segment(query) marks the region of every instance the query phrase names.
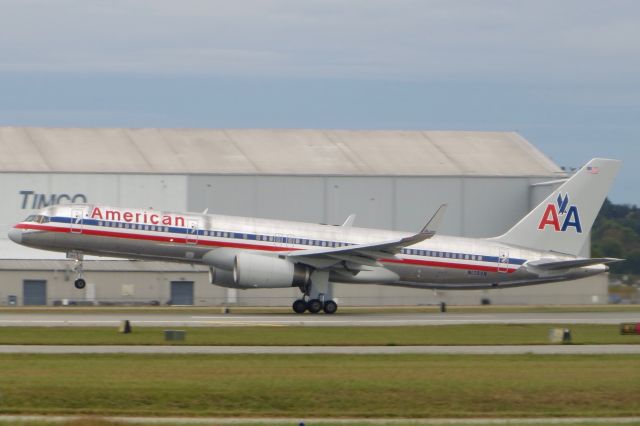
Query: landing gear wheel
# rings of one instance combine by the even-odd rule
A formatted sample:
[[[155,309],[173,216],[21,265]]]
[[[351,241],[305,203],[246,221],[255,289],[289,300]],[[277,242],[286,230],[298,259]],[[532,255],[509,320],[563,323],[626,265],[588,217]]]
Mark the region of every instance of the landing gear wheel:
[[[305,301],[301,299],[297,299],[299,300],[294,301],[292,307],[294,312],[298,314],[301,314],[305,312],[307,308],[307,305]]]
[[[332,300],[329,300],[324,303],[323,311],[324,309],[325,314],[333,314],[337,311],[338,307],[336,303]]]
[[[323,305],[321,301],[318,299],[311,299],[307,304],[307,308],[310,313],[314,314],[318,313],[323,309]]]
[[[86,284],[86,282],[84,279],[80,278],[75,280],[74,285],[77,289],[81,289],[85,288]]]

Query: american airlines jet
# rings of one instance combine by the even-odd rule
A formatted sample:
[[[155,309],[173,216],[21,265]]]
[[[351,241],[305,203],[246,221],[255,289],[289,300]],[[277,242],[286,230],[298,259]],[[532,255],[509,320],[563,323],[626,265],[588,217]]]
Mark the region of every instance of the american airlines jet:
[[[82,272],[83,254],[91,255],[204,264],[210,268],[210,283],[226,287],[243,289],[299,287],[303,295],[292,304],[295,313],[335,313],[339,306],[330,298],[329,282],[356,283],[443,289],[470,289],[503,288],[577,279],[608,271],[606,264],[620,260],[611,258],[582,258],[579,253],[588,240],[589,231],[622,163],[616,160],[593,159],[503,235],[491,238],[466,238],[434,235],[446,208],[442,205],[420,232],[414,234],[393,231],[352,227],[353,215],[341,226],[203,214],[117,208],[98,204],[77,204],[50,206],[27,218],[9,231],[9,239],[26,246],[66,253],[76,264],[76,288],[83,289],[86,284]]]

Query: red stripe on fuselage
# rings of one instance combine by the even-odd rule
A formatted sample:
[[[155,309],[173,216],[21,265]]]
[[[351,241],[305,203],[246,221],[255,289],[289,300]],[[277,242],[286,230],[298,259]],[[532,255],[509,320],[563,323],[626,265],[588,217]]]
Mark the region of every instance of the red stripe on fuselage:
[[[407,264],[425,266],[449,268],[454,269],[475,270],[491,272],[500,272],[511,273],[517,270],[511,267],[500,268],[491,266],[479,265],[472,265],[459,263],[427,260],[428,261],[413,259],[404,258],[400,260],[394,259],[380,259],[380,262],[402,264]]]
[[[154,235],[148,235],[135,233],[106,231],[83,228],[81,232],[71,232],[71,227],[60,227],[37,224],[28,224],[20,223],[15,226],[16,229],[47,231],[80,235],[86,235],[162,242],[171,243],[179,243],[187,245],[198,246],[223,247],[269,251],[290,251],[305,250],[296,248],[267,246],[254,244],[219,241],[211,241],[199,239],[189,239],[181,237],[169,237]],[[423,266],[485,271],[490,272],[502,272],[503,268],[481,265],[473,265],[450,262],[410,259],[411,258],[393,259],[386,258],[379,260],[383,263],[406,264]],[[518,268],[507,267],[505,272],[510,273],[514,272]]]

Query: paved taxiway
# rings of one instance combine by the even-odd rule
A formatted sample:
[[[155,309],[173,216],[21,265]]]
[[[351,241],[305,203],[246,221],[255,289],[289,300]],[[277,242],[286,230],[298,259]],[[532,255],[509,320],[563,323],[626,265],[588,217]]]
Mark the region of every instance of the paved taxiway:
[[[594,354],[640,354],[640,344],[627,344],[621,345],[498,345],[476,346],[181,346],[141,346],[55,345],[0,345],[0,353],[65,354],[211,354],[347,354],[470,354],[476,355],[493,354]]]
[[[180,313],[169,312],[164,313],[72,312],[54,312],[49,311],[41,313],[25,312],[0,312],[0,326],[116,326],[122,320],[129,320],[136,326],[187,327],[204,326],[381,326],[432,325],[473,324],[617,324],[623,322],[640,322],[640,312],[593,312],[571,313],[411,313],[396,313],[316,315],[306,314],[301,315],[289,314],[226,314]]]

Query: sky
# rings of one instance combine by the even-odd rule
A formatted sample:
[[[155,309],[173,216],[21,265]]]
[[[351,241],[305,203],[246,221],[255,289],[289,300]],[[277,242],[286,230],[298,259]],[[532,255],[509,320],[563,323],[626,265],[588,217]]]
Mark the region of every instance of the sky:
[[[403,129],[517,131],[561,166],[578,167],[595,156],[624,159],[625,163],[609,197],[616,203],[640,204],[640,2],[628,0],[441,1],[387,0],[236,0],[232,1],[175,0],[0,0],[0,126],[107,127]]]

